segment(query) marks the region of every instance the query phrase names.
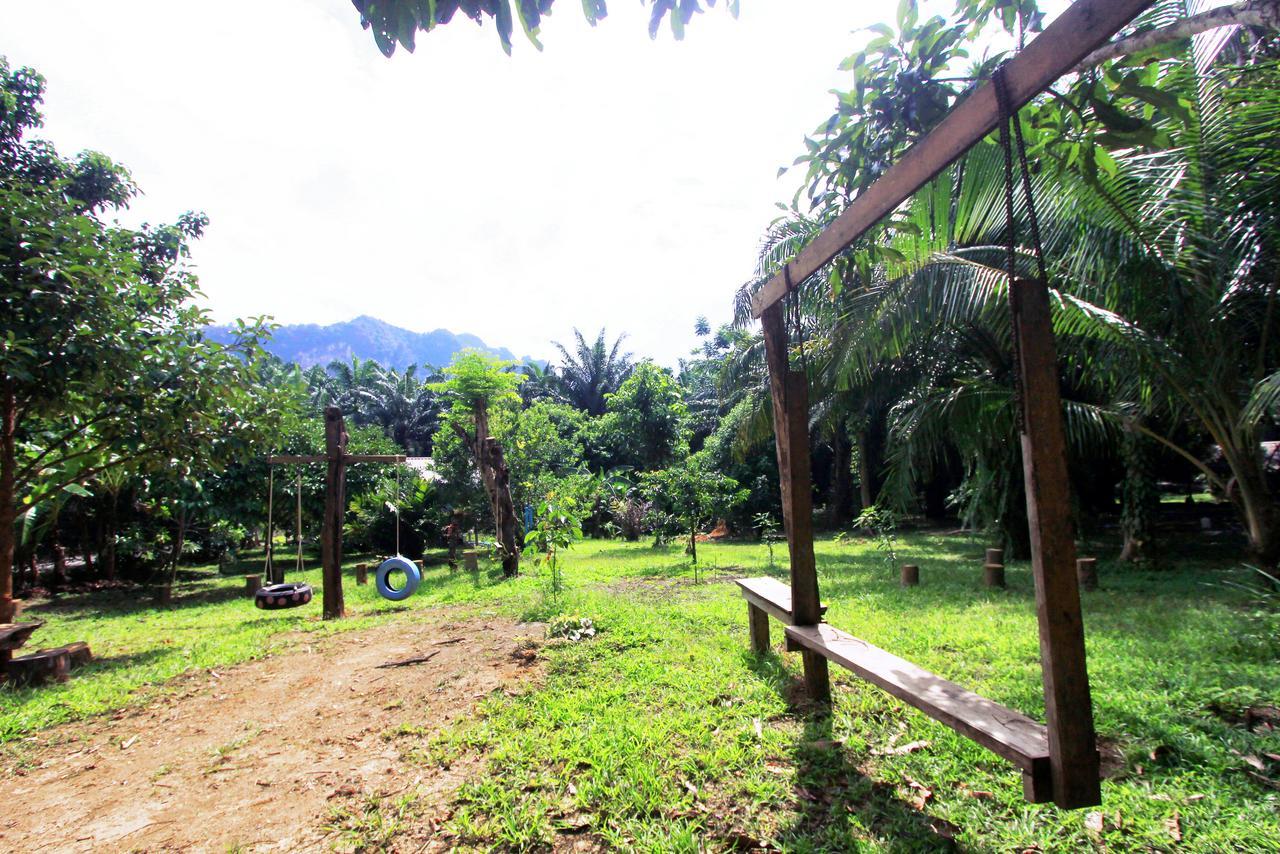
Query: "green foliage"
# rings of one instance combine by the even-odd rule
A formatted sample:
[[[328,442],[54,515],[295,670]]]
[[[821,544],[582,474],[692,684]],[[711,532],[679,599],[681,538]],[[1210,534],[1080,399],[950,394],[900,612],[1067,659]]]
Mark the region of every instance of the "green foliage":
[[[892,511],[873,505],[862,510],[855,522],[855,526],[864,532],[874,540],[876,547],[881,553],[888,568],[896,572],[899,561],[896,536],[897,520]]]
[[[579,330],[574,328],[575,341],[572,351],[557,341],[555,345],[563,360],[554,373],[556,388],[566,401],[591,416],[599,416],[605,412],[607,396],[617,391],[633,370],[632,354],[621,350],[625,335],[618,336],[611,347],[606,344],[606,329],[601,329],[595,341],[589,344]]]
[[[585,510],[584,494],[590,494],[590,485],[566,481],[549,490],[535,506],[535,526],[526,532],[524,551],[549,571],[548,587],[554,608],[560,607],[564,584],[559,559],[560,552],[568,549],[582,537],[582,520]]]
[[[516,390],[525,377],[509,370],[515,363],[475,350],[467,350],[459,354],[443,372],[445,380],[431,384],[430,388],[452,405],[449,418],[470,421],[479,412],[519,404],[520,400]]]
[[[371,32],[380,51],[388,57],[393,55],[398,44],[409,52],[414,52],[417,32],[428,32],[441,25],[448,24],[458,12],[477,23],[482,23],[486,17],[494,21],[502,48],[507,54],[511,53],[514,24],[518,21],[529,41],[538,49],[543,49],[539,37],[542,18],[550,15],[554,0],[386,0],[351,0],[361,16],[361,25]],[[649,35],[655,37],[664,19],[668,20],[673,36],[680,40],[693,15],[702,11],[700,0],[644,0],[651,8]],[[593,26],[607,15],[606,0],[583,0],[582,9],[587,21]],[[736,17],[739,0],[726,0],[727,7]],[[716,6],[716,0],[702,0],[709,7]]]
[[[561,615],[549,620],[546,630],[547,639],[563,639],[573,642],[592,638],[596,636],[596,630],[593,619],[576,615]]]
[[[668,514],[679,522],[689,538],[689,550],[697,579],[698,565],[696,536],[700,527],[718,516],[726,514],[732,507],[746,499],[748,492],[739,488],[736,481],[708,467],[704,457],[693,455],[666,469],[646,473],[641,476],[641,488],[655,510]]]
[[[684,424],[687,414],[681,387],[670,372],[647,360],[638,364],[617,392],[606,395],[606,414],[590,424],[587,441],[606,449],[608,468],[625,466],[642,472],[664,467],[682,454],[686,446]]]

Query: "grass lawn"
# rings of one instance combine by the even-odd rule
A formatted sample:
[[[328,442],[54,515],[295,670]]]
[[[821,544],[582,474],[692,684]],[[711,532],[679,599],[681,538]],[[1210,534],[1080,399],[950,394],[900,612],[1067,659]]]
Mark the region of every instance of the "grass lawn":
[[[700,545],[705,583],[695,585],[681,548],[599,541],[576,546],[563,563],[569,591],[564,609],[594,618],[601,632],[594,640],[545,646],[546,678],[526,692],[485,698],[476,717],[436,734],[400,734],[405,753],[427,766],[476,753],[486,769],[459,789],[448,829],[458,846],[533,850],[581,838],[628,850],[723,850],[768,845],[794,851],[933,850],[955,844],[964,849],[1280,851],[1280,760],[1280,731],[1244,725],[1246,708],[1280,705],[1280,614],[1237,587],[1250,573],[1232,562],[1192,559],[1158,572],[1100,566],[1102,589],[1084,596],[1096,719],[1111,765],[1101,809],[1071,812],[1023,803],[1015,768],[834,666],[832,714],[817,716],[790,702],[798,685],[799,657],[781,653],[760,657],[748,653],[745,605],[727,576],[783,572],[781,547],[772,568],[763,544]],[[243,581],[198,569],[171,610],[158,610],[132,595],[34,606],[27,614],[49,620],[38,641],[46,645],[87,638],[100,659],[65,685],[33,691],[0,691],[0,735],[19,750],[23,736],[56,722],[138,701],[184,670],[230,664],[296,641],[295,632],[349,630],[449,603],[529,618],[549,615],[541,578],[529,574],[513,582],[434,569],[409,603],[385,603],[368,587],[347,586],[348,606],[358,617],[335,625],[318,621],[319,606],[274,613],[258,612],[239,592]],[[901,544],[902,559],[921,564],[922,586],[905,591],[870,543],[817,543],[820,580],[829,622],[1035,717],[1043,714],[1031,579],[1026,565],[1010,565],[1006,592],[980,587],[982,543],[965,538],[911,534]],[[413,822],[411,798],[368,805],[370,825]]]

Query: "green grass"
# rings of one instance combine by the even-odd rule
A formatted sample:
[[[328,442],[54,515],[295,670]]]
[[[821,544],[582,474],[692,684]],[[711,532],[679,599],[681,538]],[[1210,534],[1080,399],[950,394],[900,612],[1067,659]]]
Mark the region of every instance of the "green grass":
[[[1280,733],[1247,729],[1239,720],[1249,705],[1280,705],[1280,616],[1238,587],[1251,573],[1232,562],[1196,558],[1156,572],[1101,564],[1102,590],[1084,595],[1095,717],[1115,769],[1105,784],[1100,833],[1096,816],[1025,804],[1013,767],[845,672],[833,668],[835,704],[827,716],[796,706],[798,663],[791,655],[754,656],[748,652],[745,605],[726,576],[784,572],[759,544],[713,544],[698,548],[708,584],[695,585],[681,548],[587,541],[566,555],[567,610],[591,616],[601,631],[594,640],[545,646],[546,678],[514,696],[496,694],[482,702],[477,715],[440,732],[388,731],[404,756],[427,767],[478,754],[485,768],[460,788],[447,830],[460,847],[539,850],[586,835],[612,847],[641,851],[722,850],[759,843],[794,851],[966,849],[1280,851],[1280,762]],[[348,606],[359,617],[330,625],[318,621],[319,607],[261,613],[237,593],[243,582],[202,570],[170,611],[132,600],[40,606],[28,612],[51,620],[40,639],[45,645],[86,638],[103,658],[64,686],[0,694],[0,734],[11,739],[57,722],[143,699],[174,674],[243,660],[306,639],[292,633],[348,630],[386,620],[411,620],[444,603],[529,618],[549,616],[539,577],[508,581],[435,569],[408,604],[382,603],[371,587],[347,586]],[[902,538],[901,559],[921,564],[922,586],[904,590],[871,544],[818,542],[820,583],[830,622],[1030,715],[1043,715],[1033,594],[1027,565],[1010,565],[1007,591],[980,587],[981,543],[966,538],[914,535]],[[376,847],[413,827],[415,810],[405,803],[369,804],[333,817],[334,825]],[[907,753],[893,750],[914,741],[928,743]]]

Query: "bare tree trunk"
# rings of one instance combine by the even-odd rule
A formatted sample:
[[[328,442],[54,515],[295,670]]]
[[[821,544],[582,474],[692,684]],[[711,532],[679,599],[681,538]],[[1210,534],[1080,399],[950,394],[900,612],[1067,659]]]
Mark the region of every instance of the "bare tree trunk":
[[[1136,430],[1126,430],[1121,442],[1125,471],[1122,493],[1121,525],[1124,536],[1124,544],[1119,559],[1123,561],[1136,562],[1149,558],[1154,544],[1154,526],[1158,505],[1158,499],[1149,440]]]
[[[872,507],[875,503],[873,491],[872,472],[870,461],[870,444],[866,428],[858,432],[857,437],[858,461],[860,496],[862,508]]]
[[[1234,498],[1244,518],[1251,550],[1264,569],[1273,574],[1280,556],[1280,514],[1277,509],[1275,500],[1267,486],[1261,457],[1254,442],[1254,447],[1245,449],[1244,453],[1232,453],[1227,458],[1236,479],[1237,489]]]
[[[103,546],[100,559],[100,568],[107,581],[115,581],[117,577],[117,565],[116,542],[118,519],[117,513],[118,491],[109,491],[104,517]]]
[[[517,516],[511,496],[509,483],[510,473],[505,461],[501,444],[490,436],[485,439],[481,449],[482,467],[491,473],[485,482],[491,483],[490,496],[493,506],[497,539],[501,551],[504,576],[511,577],[518,573],[519,549],[517,542]]]
[[[169,582],[171,586],[176,580],[176,575],[185,542],[187,514],[185,504],[179,503],[177,525]]]
[[[854,489],[852,469],[852,450],[850,441],[843,427],[838,427],[832,442],[833,453],[830,491],[828,504],[830,521],[833,525],[842,526],[852,520],[854,512]]]
[[[15,548],[16,496],[15,477],[15,442],[17,421],[16,400],[12,384],[6,377],[0,392],[0,623],[14,622],[16,610],[13,600],[13,564]]]
[[[470,446],[490,501],[495,523],[495,536],[501,552],[504,576],[511,577],[518,574],[519,558],[519,548],[517,538],[517,517],[510,491],[510,474],[500,442],[488,436],[487,408],[481,403],[474,411],[476,434],[472,437],[455,427],[465,442]]]

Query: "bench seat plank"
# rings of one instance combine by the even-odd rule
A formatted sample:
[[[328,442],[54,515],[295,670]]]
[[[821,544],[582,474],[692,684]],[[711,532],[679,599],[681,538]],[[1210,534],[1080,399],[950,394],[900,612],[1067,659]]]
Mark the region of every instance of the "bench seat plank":
[[[814,626],[788,626],[785,630],[788,638],[842,666],[930,716],[1012,762],[1032,777],[1042,779],[1048,775],[1049,754],[1047,728],[1029,717],[978,695],[828,624]]]
[[[771,577],[756,577],[735,580],[747,600],[757,607],[767,612],[775,618],[787,625],[793,625],[791,588],[787,585]],[[823,604],[820,608],[820,613],[825,613],[827,607]]]

